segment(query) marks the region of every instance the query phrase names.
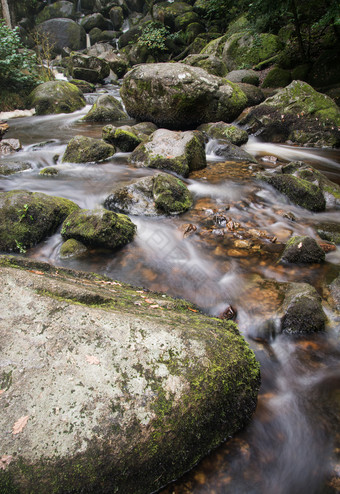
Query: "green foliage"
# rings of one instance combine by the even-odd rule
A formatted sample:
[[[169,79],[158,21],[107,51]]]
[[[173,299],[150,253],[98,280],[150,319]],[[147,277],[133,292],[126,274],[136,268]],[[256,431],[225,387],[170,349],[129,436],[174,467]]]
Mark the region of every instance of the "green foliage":
[[[138,41],[138,45],[147,47],[151,52],[157,54],[157,53],[166,51],[167,49],[165,42],[169,34],[168,29],[161,24],[157,22],[148,22],[144,27],[141,35]]]
[[[37,83],[36,66],[36,57],[28,50],[24,48],[20,40],[17,28],[12,30],[6,26],[3,20],[0,20],[0,85],[6,87],[9,85],[16,87],[23,87],[32,86]]]

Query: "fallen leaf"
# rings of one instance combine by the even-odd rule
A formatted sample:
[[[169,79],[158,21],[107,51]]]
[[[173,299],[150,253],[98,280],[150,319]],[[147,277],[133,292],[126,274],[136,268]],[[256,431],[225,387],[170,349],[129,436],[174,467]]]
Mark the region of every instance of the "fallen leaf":
[[[45,273],[41,271],[33,270],[29,270],[29,272],[31,272],[35,274],[44,275]]]
[[[0,469],[5,470],[9,464],[10,464],[13,459],[13,456],[9,455],[5,455],[0,458]]]
[[[99,365],[100,363],[100,361],[94,356],[92,356],[86,355],[86,360],[89,364],[94,365]]]
[[[153,304],[154,302],[154,300],[145,298],[144,301],[149,304]]]
[[[301,249],[303,244],[302,243],[301,241],[298,245],[298,249]]]
[[[159,308],[161,307],[157,304],[153,304],[155,305],[150,305],[150,308]]]
[[[23,430],[27,423],[29,418],[29,415],[25,416],[23,416],[16,421],[13,427],[12,434],[15,435],[19,433]]]
[[[136,293],[144,293],[144,291],[143,290],[140,290],[136,291]]]
[[[193,312],[198,312],[198,310],[193,309],[189,307],[188,306],[188,310],[189,310]]]

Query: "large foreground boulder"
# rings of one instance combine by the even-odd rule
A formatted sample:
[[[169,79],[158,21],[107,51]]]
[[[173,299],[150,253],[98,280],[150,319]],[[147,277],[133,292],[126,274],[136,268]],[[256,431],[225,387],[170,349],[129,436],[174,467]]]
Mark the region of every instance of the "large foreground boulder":
[[[206,159],[203,135],[197,131],[176,132],[165,129],[158,129],[151,135],[147,141],[142,143],[134,150],[129,159],[131,163],[139,166],[171,171],[184,176],[188,176],[189,172],[201,169],[206,166]]]
[[[0,491],[29,493],[114,492],[118,494],[145,494],[155,491],[193,466],[213,448],[240,429],[249,421],[255,408],[259,382],[259,364],[234,324],[190,311],[190,303],[151,293],[146,294],[154,303],[150,305],[135,288],[113,282],[95,275],[54,268],[47,264],[4,258],[0,269],[0,305],[6,308],[0,318],[0,333],[2,366],[0,427],[3,432],[1,447]],[[17,270],[14,263],[21,264]]]
[[[86,47],[86,33],[84,28],[71,19],[63,18],[55,18],[43,22],[37,26],[38,33],[46,36],[52,48],[52,52],[60,55],[65,47],[75,51],[85,49]]]
[[[69,214],[79,208],[76,204],[69,200],[36,192],[36,193],[17,190],[9,192],[0,192],[0,251],[11,252],[22,252],[28,248],[35,245],[51,234],[55,232],[58,227]]]
[[[335,147],[340,145],[340,134],[339,130],[340,120],[340,109],[332,99],[324,94],[319,93],[306,83],[301,81],[294,81],[259,105],[251,109],[245,117],[239,123],[245,126],[250,133],[255,133],[263,139],[272,142],[281,142],[290,141],[302,145],[321,147]]]
[[[41,115],[60,113],[71,113],[84,107],[86,104],[83,94],[78,87],[66,81],[49,81],[38,86],[32,91],[29,97],[29,104],[36,109],[36,114]]]
[[[247,104],[247,98],[241,89],[236,85],[222,78],[210,74],[202,68],[193,67],[179,63],[158,63],[139,65],[125,75],[121,91],[121,95],[127,111],[130,116],[139,120],[149,120],[160,126],[172,129],[183,129],[194,128],[203,123],[219,121],[231,122],[240,114]]]
[[[144,177],[129,185],[120,188],[116,190],[106,198],[104,205],[107,209],[127,214],[137,215],[154,216],[161,214],[179,214],[184,212],[192,206],[193,202],[192,195],[183,182],[175,177],[168,174],[160,173],[150,177]]]

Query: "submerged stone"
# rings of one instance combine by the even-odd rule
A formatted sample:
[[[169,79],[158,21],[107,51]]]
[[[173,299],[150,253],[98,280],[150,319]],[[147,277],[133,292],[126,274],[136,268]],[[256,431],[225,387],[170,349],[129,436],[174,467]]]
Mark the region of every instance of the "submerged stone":
[[[145,494],[156,490],[192,467],[210,451],[246,425],[255,409],[260,378],[259,365],[234,323],[221,320],[190,311],[191,303],[148,292],[157,308],[151,308],[136,288],[119,283],[112,286],[112,280],[88,273],[74,272],[42,263],[5,257],[1,259],[0,280],[1,285],[0,300],[3,311],[0,321],[1,354],[4,362],[2,372],[10,378],[1,397],[3,408],[0,418],[0,429],[11,432],[14,424],[24,416],[26,423],[16,440],[10,432],[2,438],[2,449],[8,460],[0,471],[0,492],[63,493],[68,492],[114,492],[118,494]]]
[[[79,208],[75,203],[69,200],[36,192],[36,193],[17,190],[9,192],[0,192],[0,251],[11,252],[23,252],[27,249],[35,245],[51,234],[55,232],[64,219],[73,211]]]

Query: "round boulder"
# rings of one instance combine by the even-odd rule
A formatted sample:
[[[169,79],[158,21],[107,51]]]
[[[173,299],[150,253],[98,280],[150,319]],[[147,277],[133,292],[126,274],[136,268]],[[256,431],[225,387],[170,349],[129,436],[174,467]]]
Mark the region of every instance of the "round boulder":
[[[36,114],[41,115],[60,113],[71,113],[82,108],[86,105],[86,102],[81,91],[74,85],[65,81],[49,81],[38,86],[32,91],[29,97],[29,104],[36,109]]]
[[[153,121],[156,125],[172,129],[183,129],[194,128],[203,123],[219,121],[231,122],[240,114],[247,104],[247,99],[244,93],[234,84],[222,78],[213,75],[201,68],[189,66],[179,63],[158,63],[154,64],[143,64],[134,68],[125,75],[121,91],[121,95],[127,111],[130,116],[140,121],[145,120]]]
[[[61,18],[57,18],[55,19],[51,19],[41,23],[37,26],[37,30],[41,35],[46,35],[52,47],[53,53],[60,54],[65,47],[75,51],[85,49],[86,47],[86,33],[82,26],[81,26],[71,19]]]
[[[136,231],[136,227],[127,216],[103,209],[89,210],[82,209],[69,215],[64,222],[62,226],[61,235],[66,240],[73,238],[88,247],[95,247],[113,249],[123,246],[132,241]]]
[[[74,5],[72,2],[64,0],[60,0],[44,7],[42,11],[36,16],[36,24],[39,24],[45,21],[56,18],[66,18],[75,19],[75,12]]]
[[[125,113],[121,104],[115,97],[109,94],[100,95],[88,113],[84,116],[82,120],[92,122],[108,122],[117,121],[128,118],[126,113]]]
[[[98,83],[103,82],[104,79],[109,76],[110,72],[110,66],[106,61],[94,56],[90,56],[81,54],[77,54],[70,57],[69,61],[68,66],[69,71],[73,78],[78,79],[84,80],[91,83]]]

